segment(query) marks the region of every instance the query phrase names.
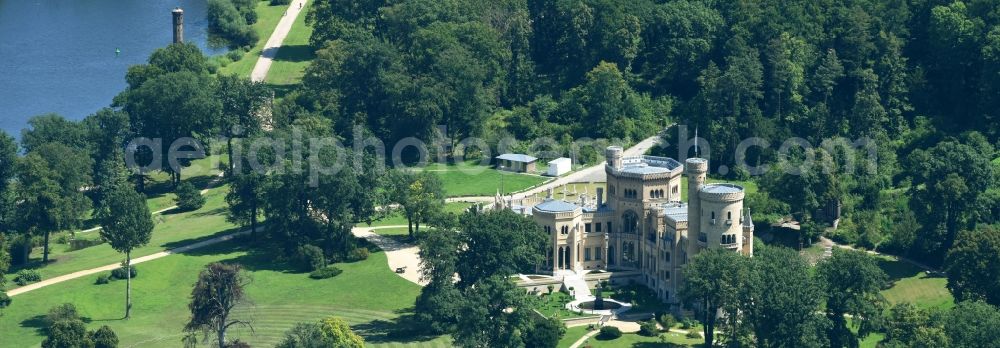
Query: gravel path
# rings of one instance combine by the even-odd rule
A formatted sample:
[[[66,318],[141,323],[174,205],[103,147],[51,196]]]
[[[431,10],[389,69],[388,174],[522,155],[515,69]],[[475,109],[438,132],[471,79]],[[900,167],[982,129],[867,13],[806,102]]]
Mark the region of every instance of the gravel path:
[[[290,5],[284,16],[279,21],[279,22],[263,48],[261,54],[254,67],[251,74],[251,80],[259,82],[263,82],[266,78],[270,67],[278,51],[293,25],[297,16],[306,7],[305,5],[308,0],[295,0]]]

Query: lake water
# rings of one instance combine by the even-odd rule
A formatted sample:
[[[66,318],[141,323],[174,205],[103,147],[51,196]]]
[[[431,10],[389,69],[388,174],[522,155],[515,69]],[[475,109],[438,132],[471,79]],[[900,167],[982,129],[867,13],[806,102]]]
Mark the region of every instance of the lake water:
[[[171,10],[178,5],[185,10],[185,41],[197,43],[207,54],[218,53],[223,50],[208,50],[207,43],[206,0],[0,0],[0,129],[17,138],[31,116],[47,113],[57,113],[74,120],[79,120],[110,104],[113,97],[126,87],[124,76],[129,66],[144,63],[151,52],[172,42]],[[121,49],[121,54],[116,56],[115,49]]]

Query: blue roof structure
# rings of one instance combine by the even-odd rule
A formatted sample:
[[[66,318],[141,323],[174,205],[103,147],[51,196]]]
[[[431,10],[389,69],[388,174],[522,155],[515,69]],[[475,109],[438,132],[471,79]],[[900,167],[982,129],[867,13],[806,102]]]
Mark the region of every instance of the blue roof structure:
[[[547,199],[534,207],[540,211],[551,212],[568,212],[573,211],[580,207],[575,204],[563,201],[561,200]]]
[[[722,183],[715,184],[709,184],[702,187],[701,191],[711,193],[734,193],[743,192],[743,187],[734,184]]]
[[[522,162],[527,163],[536,162],[537,158],[529,155],[521,154],[503,154],[496,157],[497,159],[518,162]]]

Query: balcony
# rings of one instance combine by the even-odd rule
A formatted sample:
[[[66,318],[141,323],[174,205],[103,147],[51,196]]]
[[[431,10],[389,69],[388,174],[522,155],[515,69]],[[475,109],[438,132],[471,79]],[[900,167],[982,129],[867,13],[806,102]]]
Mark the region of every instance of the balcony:
[[[738,243],[732,243],[730,244],[721,244],[721,247],[727,249],[731,250],[735,250],[738,249],[739,245]]]

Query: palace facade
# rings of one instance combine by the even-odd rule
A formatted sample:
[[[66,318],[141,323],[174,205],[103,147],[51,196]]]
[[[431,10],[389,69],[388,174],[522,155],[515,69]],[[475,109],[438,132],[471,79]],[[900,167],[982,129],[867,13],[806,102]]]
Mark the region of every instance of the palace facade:
[[[613,146],[606,149],[606,186],[598,189],[594,198],[583,195],[574,201],[555,199],[550,189],[548,197],[532,207],[518,206],[511,207],[531,216],[551,238],[551,246],[539,271],[554,274],[582,274],[598,271],[626,274],[648,286],[666,303],[679,303],[676,294],[682,279],[680,269],[692,256],[707,248],[721,248],[752,256],[754,227],[749,213],[743,210],[744,188],[733,184],[706,184],[708,161],[700,158],[687,159],[684,165],[671,158],[650,156],[624,157],[622,147]],[[688,197],[682,197],[682,173],[687,173]]]

